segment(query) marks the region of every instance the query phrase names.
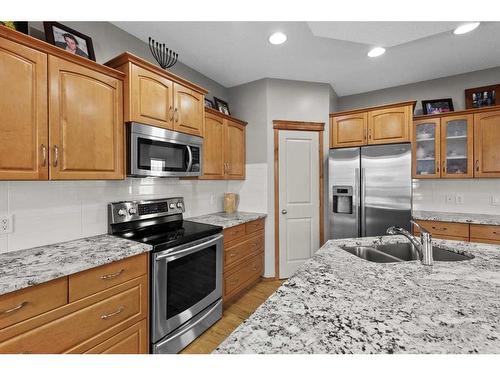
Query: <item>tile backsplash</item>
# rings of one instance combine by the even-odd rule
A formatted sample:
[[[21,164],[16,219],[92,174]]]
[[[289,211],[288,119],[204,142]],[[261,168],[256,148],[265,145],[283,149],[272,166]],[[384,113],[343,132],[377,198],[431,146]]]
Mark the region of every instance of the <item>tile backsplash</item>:
[[[139,199],[147,199],[180,196],[185,197],[186,209],[185,217],[194,216],[223,210],[223,195],[228,189],[228,181],[209,181],[166,179],[127,179],[123,181],[10,181],[0,182],[0,215],[13,215],[13,233],[0,235],[0,252],[10,251],[38,246],[106,233],[107,229],[107,203],[113,201]]]
[[[492,205],[493,199],[497,196],[500,202],[500,179],[457,179],[455,180],[438,179],[434,180],[413,180],[413,210],[419,210],[448,212],[469,213],[476,213],[500,215],[500,205]]]

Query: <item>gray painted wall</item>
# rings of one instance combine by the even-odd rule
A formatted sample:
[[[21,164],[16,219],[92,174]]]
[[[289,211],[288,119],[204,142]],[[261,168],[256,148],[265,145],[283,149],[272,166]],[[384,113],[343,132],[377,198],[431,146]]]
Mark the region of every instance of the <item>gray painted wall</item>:
[[[267,80],[264,79],[233,87],[228,89],[231,114],[249,123],[246,129],[246,160],[247,164],[260,163],[266,163],[266,158],[267,136],[266,130],[267,120]]]
[[[62,21],[61,23],[82,33],[91,37],[92,39],[97,62],[104,63],[126,51],[130,52],[153,63],[157,64],[150,51],[148,45],[139,39],[108,22],[70,22]],[[211,99],[214,95],[227,101],[228,95],[228,89],[197,71],[183,64],[179,61],[169,71],[205,88],[209,91],[207,97]],[[29,25],[31,35],[43,40],[45,39],[43,24],[42,22],[30,22]]]
[[[415,112],[417,115],[422,113],[421,100],[447,98],[452,97],[455,110],[460,110],[465,109],[465,97],[464,90],[470,88],[500,83],[500,65],[499,67],[478,71],[410,84],[359,94],[341,97],[338,98],[338,111],[367,107],[408,100],[418,100]]]

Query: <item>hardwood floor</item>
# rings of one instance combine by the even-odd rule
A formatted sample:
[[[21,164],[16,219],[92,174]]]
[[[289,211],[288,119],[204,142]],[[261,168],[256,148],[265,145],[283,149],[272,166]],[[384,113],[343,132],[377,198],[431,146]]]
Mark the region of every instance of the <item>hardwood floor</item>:
[[[210,353],[246,319],[272,294],[280,287],[284,280],[262,280],[246,292],[238,299],[226,306],[224,309],[222,318],[182,351],[181,354],[206,354]]]

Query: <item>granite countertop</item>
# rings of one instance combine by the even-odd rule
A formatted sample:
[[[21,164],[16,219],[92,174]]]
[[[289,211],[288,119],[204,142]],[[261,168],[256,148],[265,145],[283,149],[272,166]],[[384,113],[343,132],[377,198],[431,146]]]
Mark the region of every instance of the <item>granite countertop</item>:
[[[263,218],[267,217],[267,214],[262,213],[244,212],[236,212],[232,214],[227,214],[222,212],[188,218],[186,220],[212,225],[221,226],[225,229],[242,224]]]
[[[500,215],[475,214],[463,213],[437,212],[435,211],[413,211],[411,216],[415,219],[420,220],[426,220],[439,221],[461,223],[481,224],[486,225],[500,225]]]
[[[369,245],[377,243],[406,242],[405,238],[399,235],[373,238],[353,239],[329,241],[218,347],[214,353],[500,353],[500,246],[444,240],[434,240],[436,245],[458,252],[469,252],[475,255],[475,259],[459,262],[435,262],[434,266],[424,266],[418,261],[399,263],[372,263],[357,257],[339,248],[339,245]]]
[[[128,240],[105,234],[56,244],[4,253],[0,254],[0,295],[45,282],[129,257],[150,251],[152,247],[148,245]]]

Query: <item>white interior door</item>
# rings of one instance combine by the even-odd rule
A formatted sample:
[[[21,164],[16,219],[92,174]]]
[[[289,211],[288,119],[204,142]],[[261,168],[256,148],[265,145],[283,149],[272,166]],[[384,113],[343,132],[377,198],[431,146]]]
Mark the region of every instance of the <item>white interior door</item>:
[[[310,258],[319,247],[319,138],[317,132],[297,131],[287,131],[279,130],[279,268],[279,278],[289,278],[300,265]]]

